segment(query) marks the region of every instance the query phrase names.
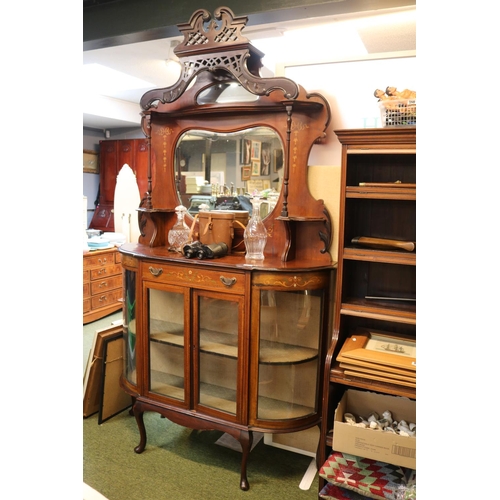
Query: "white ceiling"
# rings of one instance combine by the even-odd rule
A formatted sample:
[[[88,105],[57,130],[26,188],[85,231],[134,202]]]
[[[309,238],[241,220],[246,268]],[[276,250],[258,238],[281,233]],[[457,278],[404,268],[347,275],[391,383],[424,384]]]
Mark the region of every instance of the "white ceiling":
[[[267,75],[274,74],[276,65],[294,62],[311,61],[311,47],[316,61],[363,57],[374,54],[404,51],[416,51],[416,8],[407,8],[395,10],[383,11],[384,15],[376,14],[353,17],[318,18],[291,23],[246,27],[243,32],[265,55],[263,61],[266,67],[262,72]],[[83,51],[83,65],[98,64],[148,82],[144,87],[134,89],[102,88],[109,80],[95,77],[83,86],[89,90],[83,95],[83,126],[102,130],[140,126],[140,98],[147,90],[173,85],[178,79],[179,69],[174,69],[165,63],[171,53],[171,41],[182,41],[182,36],[156,40],[87,51]],[[312,25],[313,31],[308,33]]]

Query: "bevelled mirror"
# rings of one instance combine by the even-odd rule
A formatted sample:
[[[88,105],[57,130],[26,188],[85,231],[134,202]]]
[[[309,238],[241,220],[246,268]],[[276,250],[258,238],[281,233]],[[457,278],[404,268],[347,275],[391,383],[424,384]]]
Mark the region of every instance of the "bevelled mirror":
[[[252,210],[249,195],[256,191],[266,193],[268,199],[263,208],[265,216],[273,209],[281,188],[283,176],[283,144],[277,132],[270,127],[258,126],[234,132],[220,132],[202,129],[191,129],[181,135],[176,146],[176,176],[179,199],[191,215],[198,213],[200,204],[206,204],[212,210],[226,210],[235,209]]]
[[[212,16],[203,10],[196,11],[188,22],[178,26],[185,38],[174,50],[182,66],[180,78],[173,86],[149,90],[141,97],[142,127],[149,146],[148,188],[140,208],[141,243],[154,248],[166,246],[168,232],[177,221],[176,208],[181,203],[187,210],[187,222],[193,235],[199,234],[200,206],[204,204],[212,211],[226,210],[252,212],[251,200],[254,195],[264,200],[259,208],[269,237],[266,246],[266,258],[277,257],[284,262],[300,259],[318,262],[329,261],[327,250],[331,243],[331,220],[323,201],[314,198],[308,188],[308,159],[312,146],[325,138],[330,116],[328,101],[318,93],[308,92],[299,85],[286,77],[260,77],[263,54],[240,33],[246,22],[246,17],[235,17],[228,8],[222,7]]]

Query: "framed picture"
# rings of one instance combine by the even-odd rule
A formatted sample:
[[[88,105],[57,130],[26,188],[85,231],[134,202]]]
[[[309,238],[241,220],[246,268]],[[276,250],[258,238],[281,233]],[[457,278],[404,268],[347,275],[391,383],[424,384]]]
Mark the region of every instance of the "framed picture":
[[[251,171],[251,175],[254,176],[260,176],[261,172],[260,164],[261,166],[260,160],[252,160]]]
[[[99,174],[99,156],[97,152],[90,150],[83,150],[83,173],[92,173]]]
[[[368,368],[363,366],[351,365],[344,363],[340,363],[340,366],[346,375],[351,375],[355,377],[366,378],[372,380],[378,380],[381,382],[387,382],[393,384],[403,385],[407,387],[417,387],[416,373],[413,373],[413,378],[410,373],[406,369],[406,375],[402,375],[398,373],[389,372],[378,370],[375,368]]]
[[[241,180],[244,181],[249,180],[251,177],[251,167],[249,166],[245,166],[241,167]]]
[[[273,153],[274,159],[273,165],[274,167],[274,172],[276,172],[283,167],[283,150],[281,149],[275,149]]]
[[[272,188],[271,187],[271,181],[268,179],[264,179],[262,185],[264,190]]]
[[[101,361],[102,365],[102,373],[100,397],[101,397],[98,418],[98,425],[133,405],[132,398],[120,386],[119,382],[123,369],[123,330],[114,335],[104,339],[103,357]]]
[[[99,411],[101,400],[102,388],[103,366],[102,362],[104,354],[105,344],[107,340],[116,338],[123,335],[123,325],[117,325],[111,326],[101,329],[95,331],[93,342],[89,355],[90,361],[85,372],[83,383],[83,417],[87,417]]]
[[[392,335],[383,332],[371,330],[359,330],[346,339],[337,358],[337,361],[354,364],[358,361],[378,365],[383,365],[408,370],[412,372],[416,372],[416,341]]]
[[[263,180],[261,179],[254,179],[256,180],[251,180],[247,181],[247,191],[252,194],[254,193],[258,193],[263,190]]]
[[[251,141],[251,160],[258,160],[260,163],[261,157],[261,142],[259,141]]]
[[[248,139],[242,139],[240,145],[240,164],[243,165],[251,165],[251,157],[252,141]]]
[[[271,161],[271,143],[261,143],[261,176],[269,176],[271,172],[270,173]]]
[[[358,370],[352,370],[344,368],[344,374],[347,376],[351,376],[384,382],[403,386],[408,387],[416,388],[416,381],[407,380],[400,377],[392,378],[385,373],[373,373],[365,372]]]

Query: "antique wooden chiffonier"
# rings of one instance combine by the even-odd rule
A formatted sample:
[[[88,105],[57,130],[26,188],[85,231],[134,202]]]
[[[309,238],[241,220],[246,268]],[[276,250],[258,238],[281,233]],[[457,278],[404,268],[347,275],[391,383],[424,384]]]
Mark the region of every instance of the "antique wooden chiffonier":
[[[288,433],[320,425],[321,413],[322,376],[331,322],[332,279],[335,266],[328,251],[331,243],[331,220],[323,201],[314,199],[308,189],[308,157],[313,144],[321,143],[330,120],[329,104],[320,94],[308,93],[295,82],[282,77],[260,78],[262,54],[240,33],[248,18],[234,16],[230,9],[221,6],[213,15],[204,10],[195,11],[188,23],[178,25],[185,38],[174,50],[182,65],[181,77],[174,86],[148,91],[141,100],[142,126],[149,147],[148,188],[138,212],[141,235],[138,242],[120,246],[124,276],[124,370],[120,385],[134,398],[133,410],[140,432],[140,442],[134,451],[141,453],[147,444],[143,413],[150,410],[188,428],[224,431],[242,443],[241,488],[249,489],[246,471],[253,432]],[[245,168],[255,170],[244,154],[245,144],[252,145],[251,161],[261,161],[256,152],[269,148],[273,159],[268,172],[256,170],[263,186],[277,186],[280,195],[263,221],[268,235],[263,262],[247,262],[243,251],[212,259],[187,259],[182,253],[169,250],[168,233],[178,219],[175,212],[188,177],[200,176],[203,181],[246,187]],[[196,235],[199,230],[197,217],[187,213],[184,220]]]

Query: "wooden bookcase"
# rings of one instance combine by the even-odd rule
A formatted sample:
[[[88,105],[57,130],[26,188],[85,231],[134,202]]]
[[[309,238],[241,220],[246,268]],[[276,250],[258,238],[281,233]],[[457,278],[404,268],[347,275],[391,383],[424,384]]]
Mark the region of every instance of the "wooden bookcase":
[[[326,358],[323,389],[323,413],[317,466],[322,466],[332,448],[332,433],[335,408],[347,388],[354,388],[416,399],[416,388],[347,375],[336,359],[346,339],[359,328],[382,331],[416,340],[416,131],[415,127],[341,130],[335,131],[342,145],[342,158],[337,278],[334,305],[332,342]],[[370,247],[353,243],[356,237],[363,237],[414,242],[415,247],[412,251],[396,248]],[[320,477],[320,491],[325,481]],[[379,297],[391,297],[384,300]]]

